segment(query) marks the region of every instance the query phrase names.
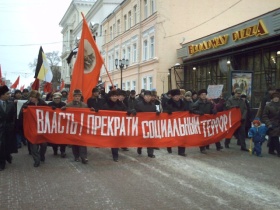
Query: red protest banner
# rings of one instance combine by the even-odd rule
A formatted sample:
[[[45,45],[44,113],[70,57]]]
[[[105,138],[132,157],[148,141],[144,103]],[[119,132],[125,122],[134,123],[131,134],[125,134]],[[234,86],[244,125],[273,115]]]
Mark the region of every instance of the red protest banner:
[[[226,137],[231,137],[236,129],[240,126],[241,115],[240,110],[236,108],[213,115],[206,115],[200,116],[192,114],[188,112],[175,112],[171,115],[163,113],[158,116],[154,113],[139,113],[135,116],[127,116],[125,112],[107,111],[100,111],[97,113],[93,112],[88,109],[74,108],[69,108],[64,111],[59,109],[53,110],[49,107],[41,107],[37,106],[24,109],[24,133],[27,139],[32,143],[38,143],[47,142],[59,144],[81,145],[99,147],[164,147],[183,146],[188,147],[201,146],[217,142]]]

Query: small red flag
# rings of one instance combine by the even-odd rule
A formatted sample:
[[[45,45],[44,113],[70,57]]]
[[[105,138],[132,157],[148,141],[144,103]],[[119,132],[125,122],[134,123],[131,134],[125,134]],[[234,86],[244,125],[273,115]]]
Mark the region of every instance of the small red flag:
[[[19,82],[20,76],[18,76],[17,80],[14,82],[12,86],[9,87],[15,89],[16,89],[19,84]]]
[[[31,87],[32,90],[39,90],[40,82],[41,81],[37,78],[36,77]]]
[[[25,85],[23,85],[20,87],[20,91],[23,91]]]
[[[92,90],[98,83],[101,68],[104,62],[99,50],[93,38],[93,36],[89,28],[85,18],[82,13],[83,18],[83,22],[81,38],[79,44],[77,58],[74,65],[71,84],[70,89],[71,94],[75,89],[80,89],[85,101],[92,96]],[[69,101],[73,100],[73,95],[69,94]]]
[[[52,84],[48,82],[46,82],[44,86],[44,92],[47,93],[51,92],[52,90]]]

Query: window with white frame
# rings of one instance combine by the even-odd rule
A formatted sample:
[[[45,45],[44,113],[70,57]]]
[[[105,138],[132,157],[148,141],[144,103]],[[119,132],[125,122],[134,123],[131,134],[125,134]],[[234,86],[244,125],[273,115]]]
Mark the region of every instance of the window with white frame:
[[[133,9],[134,11],[133,10],[134,16],[134,25],[138,24],[137,23],[137,5],[135,5]]]
[[[152,15],[155,11],[155,0],[150,0],[150,9]]]
[[[146,0],[144,0],[144,18],[145,20],[148,16],[148,1]]]
[[[100,36],[104,35],[102,33],[103,28],[102,30],[102,25],[100,25],[99,27],[100,31],[99,29],[100,33]]]
[[[118,21],[117,19],[117,35],[119,35],[121,30],[120,22],[120,18]]]
[[[116,55],[115,58],[116,59],[120,60],[119,59],[119,52],[117,50],[115,54]]]
[[[142,79],[142,89],[145,89],[146,91],[147,87],[147,78],[145,77],[143,78]]]
[[[126,57],[130,62],[131,58],[131,48],[129,47],[127,47],[127,55]]]
[[[115,38],[116,34],[116,26],[117,25],[113,24],[113,38]]]
[[[131,90],[136,90],[136,81],[132,81],[131,88]]]
[[[124,15],[124,31],[128,30],[127,29],[127,15]]]
[[[111,25],[110,30],[110,41],[113,40],[113,27]]]
[[[153,88],[153,81],[152,76],[148,76],[147,79],[147,89],[150,90]]]
[[[143,45],[143,59],[144,61],[148,59],[148,41],[146,40],[144,40]]]
[[[129,11],[128,14],[128,29],[132,28],[131,27],[132,21],[131,11]]]
[[[125,82],[122,82],[122,89],[125,90],[126,90],[125,84],[126,86]]]
[[[130,81],[127,81],[126,84],[126,90],[131,90],[131,85]]]
[[[133,62],[137,62],[137,45],[135,42],[133,45]]]
[[[122,58],[125,58],[126,60],[126,52],[125,47],[122,52]]]
[[[107,30],[105,30],[104,33],[104,43],[108,43],[105,41],[107,41],[106,38],[107,40],[106,34],[107,36]]]
[[[150,37],[150,51],[149,55],[150,53],[150,58],[154,58],[155,55],[154,50],[155,52],[154,45],[154,36]]]
[[[112,65],[111,67],[112,57],[110,56],[109,55],[108,62],[109,71],[112,71]]]

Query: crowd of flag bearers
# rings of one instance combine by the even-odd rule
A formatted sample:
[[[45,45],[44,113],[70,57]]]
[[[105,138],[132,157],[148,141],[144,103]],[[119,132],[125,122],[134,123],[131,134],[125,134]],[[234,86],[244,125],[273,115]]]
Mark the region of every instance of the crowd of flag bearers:
[[[162,94],[160,98],[155,90],[143,90],[137,95],[135,90],[129,91],[125,91],[114,87],[107,93],[102,89],[96,87],[92,89],[92,96],[86,100],[83,97],[83,92],[79,89],[75,89],[72,93],[68,93],[65,89],[59,92],[49,93],[47,97],[42,97],[38,91],[25,89],[23,91],[15,90],[12,97],[9,88],[6,85],[0,86],[0,171],[4,170],[6,166],[6,162],[12,163],[12,153],[16,153],[24,145],[28,145],[28,150],[34,161],[34,167],[38,167],[41,163],[45,161],[45,155],[48,145],[53,148],[54,155],[59,155],[63,158],[71,155],[65,151],[67,148],[71,148],[74,161],[88,164],[87,150],[87,146],[49,144],[46,142],[39,144],[33,144],[24,136],[23,123],[23,110],[29,106],[50,106],[53,110],[58,109],[64,110],[74,108],[89,108],[93,113],[102,110],[126,111],[128,115],[134,116],[141,112],[153,112],[159,115],[164,112],[171,116],[175,112],[186,111],[198,115],[202,115],[207,114],[216,115],[217,112],[233,108],[238,108],[241,113],[241,124],[234,134],[240,147],[241,151],[248,151],[261,158],[262,154],[262,145],[268,138],[268,154],[280,156],[279,136],[280,134],[280,93],[276,90],[268,94],[270,98],[264,107],[260,107],[262,115],[261,118],[251,119],[247,119],[249,110],[246,105],[245,101],[241,96],[241,90],[237,87],[228,99],[224,99],[224,94],[219,98],[215,100],[207,99],[207,89],[202,89],[197,92],[186,91],[181,89],[173,89],[164,94]],[[119,158],[118,154],[120,149],[128,152],[128,148],[115,148],[111,148],[113,161],[118,162]],[[146,155],[150,158],[156,158],[155,148],[148,147]],[[187,156],[185,147],[178,144],[178,155],[183,157]],[[18,100],[27,100],[22,106],[17,119],[17,104]],[[201,154],[207,154],[210,145],[204,145],[199,148]],[[248,120],[252,120],[252,125],[248,130],[248,135],[245,131],[245,125]],[[252,147],[248,148],[245,141],[247,134],[252,142]],[[215,142],[216,150],[219,151],[224,148],[220,142]],[[230,148],[230,139],[225,139],[224,146]],[[136,152],[142,156],[142,148],[137,148]],[[166,148],[168,153],[173,153],[172,148]],[[69,102],[69,94],[73,95]]]

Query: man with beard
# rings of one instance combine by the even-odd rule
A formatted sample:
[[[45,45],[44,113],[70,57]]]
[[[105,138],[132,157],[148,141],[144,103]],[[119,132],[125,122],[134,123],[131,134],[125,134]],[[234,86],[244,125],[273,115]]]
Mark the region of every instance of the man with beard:
[[[179,89],[174,89],[170,91],[171,97],[164,105],[163,103],[163,112],[166,112],[171,115],[173,111],[174,112],[181,111],[186,111],[186,107],[184,101],[180,99],[180,97],[181,93]],[[178,146],[178,155],[183,156],[185,157],[186,155],[185,151],[185,147]],[[172,153],[172,148],[170,147],[167,148],[168,153]]]
[[[102,109],[105,110],[125,111],[127,111],[127,107],[123,103],[118,100],[118,94],[117,90],[113,90],[108,93],[108,100],[104,105]],[[111,148],[112,155],[115,162],[118,162],[118,154],[119,148]]]
[[[58,92],[57,92],[53,94],[53,101],[48,104],[48,106],[52,107],[53,110],[57,109],[55,108],[60,108],[66,105],[65,103],[61,101],[62,94]],[[65,158],[66,156],[66,152],[65,154],[66,149],[66,145],[64,144],[49,144],[52,146],[54,153],[54,155],[57,155],[58,148],[59,146],[61,154],[61,158]]]
[[[14,129],[15,127],[16,111],[15,107],[13,103],[8,101],[10,97],[10,92],[7,86],[5,84],[4,86],[0,86],[0,171],[4,170],[6,165],[6,160],[8,163],[12,163],[12,158],[11,153],[17,153],[17,143]]]

